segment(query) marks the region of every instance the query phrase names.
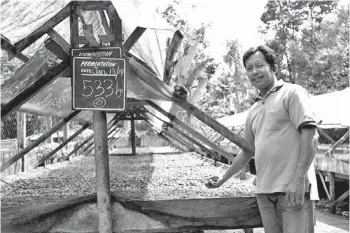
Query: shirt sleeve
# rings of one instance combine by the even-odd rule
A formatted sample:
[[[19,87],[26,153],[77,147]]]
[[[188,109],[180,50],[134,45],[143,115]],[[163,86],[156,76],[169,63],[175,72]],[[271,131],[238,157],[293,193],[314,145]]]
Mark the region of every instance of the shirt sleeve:
[[[317,126],[316,122],[316,118],[312,106],[310,97],[306,90],[299,86],[292,91],[288,103],[288,111],[290,118],[290,119],[295,127],[301,132],[301,128],[306,127],[315,127]]]
[[[254,143],[254,135],[252,130],[250,118],[251,118],[249,113],[246,119],[243,133],[243,139],[244,139],[250,144],[254,146],[255,146]]]

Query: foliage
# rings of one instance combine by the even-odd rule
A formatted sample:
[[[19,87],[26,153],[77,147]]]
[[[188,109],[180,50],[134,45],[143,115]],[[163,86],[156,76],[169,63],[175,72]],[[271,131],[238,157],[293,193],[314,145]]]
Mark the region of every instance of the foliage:
[[[267,44],[276,51],[279,66],[278,73],[279,78],[292,83],[297,83],[303,86],[314,94],[318,94],[343,89],[349,85],[349,76],[348,72],[349,64],[349,9],[342,6],[338,6],[336,1],[269,1],[265,7],[265,11],[261,17],[262,24],[259,31],[265,36]]]
[[[222,68],[218,73],[217,77],[212,79],[208,85],[207,92],[201,103],[201,107],[215,118],[222,117],[226,115],[231,115],[248,109],[252,104],[256,92],[254,88],[247,79],[241,59],[242,57],[239,51],[240,47],[237,40],[228,40],[226,43],[227,52],[223,57],[224,65],[223,63]]]
[[[51,142],[52,143],[43,142],[37,147],[33,149],[33,150],[37,156],[37,160],[40,161],[40,159],[47,155],[57,147],[59,146],[59,143]],[[66,148],[62,148],[62,149],[55,153],[52,157],[45,161],[45,164],[49,164],[62,161],[62,158],[68,154],[67,152],[68,152]]]

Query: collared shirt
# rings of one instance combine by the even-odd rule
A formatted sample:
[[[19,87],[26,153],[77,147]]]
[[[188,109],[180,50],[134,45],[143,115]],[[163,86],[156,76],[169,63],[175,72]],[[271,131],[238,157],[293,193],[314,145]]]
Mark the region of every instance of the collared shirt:
[[[264,97],[258,96],[257,101],[251,108],[248,114],[245,125],[244,134],[244,139],[255,146],[255,160],[257,172],[257,193],[263,193],[286,192],[287,185],[294,175],[298,161],[300,146],[300,129],[305,125],[317,125],[308,94],[300,85],[285,83],[279,79]],[[314,200],[318,198],[316,178],[314,170],[314,165],[312,164],[308,173],[307,188],[311,183],[311,198]]]

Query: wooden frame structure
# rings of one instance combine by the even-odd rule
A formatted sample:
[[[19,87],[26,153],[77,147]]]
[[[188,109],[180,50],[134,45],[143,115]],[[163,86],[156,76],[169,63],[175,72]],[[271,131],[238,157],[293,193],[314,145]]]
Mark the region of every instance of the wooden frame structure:
[[[149,113],[140,112],[136,114],[132,109],[129,114],[122,116],[118,114],[107,124],[106,112],[96,110],[93,115],[93,123],[86,123],[81,129],[44,157],[40,162],[44,161],[91,125],[94,127],[94,135],[88,138],[65,157],[66,160],[76,151],[93,139],[94,147],[90,148],[92,143],[85,148],[88,153],[95,149],[96,167],[97,195],[93,197],[82,197],[78,199],[63,201],[53,205],[46,205],[39,208],[41,211],[33,213],[31,208],[6,209],[2,210],[3,230],[6,232],[17,227],[22,227],[38,218],[51,218],[46,214],[58,211],[65,211],[66,208],[97,201],[98,225],[98,232],[111,232],[119,227],[113,226],[112,211],[121,211],[116,205],[112,205],[112,199],[127,209],[139,211],[158,221],[170,223],[158,229],[171,232],[178,230],[197,231],[204,229],[235,229],[244,228],[246,232],[252,232],[250,228],[263,226],[261,220],[255,197],[214,200],[205,203],[201,200],[176,200],[165,203],[161,201],[149,202],[140,202],[136,201],[126,202],[111,195],[109,184],[109,173],[108,144],[112,140],[107,138],[117,131],[115,125],[118,120],[131,120],[132,132],[132,153],[136,155],[134,120],[142,119],[154,126],[152,119],[155,115],[149,109],[153,109],[167,117],[170,122],[165,122],[172,130],[158,129],[157,134],[183,151],[192,150],[204,156],[208,154],[217,159],[219,155],[233,161],[234,156],[228,153],[196,131],[192,127],[181,121],[151,101],[129,100],[137,107]],[[138,78],[158,91],[162,96],[176,104],[223,136],[243,149],[254,153],[254,147],[250,145],[238,135],[234,133],[186,100],[173,95],[173,91],[168,86],[171,74],[174,55],[183,38],[180,32],[176,31],[167,52],[163,81],[159,79],[154,71],[146,64],[128,52],[147,29],[138,26],[123,44],[122,37],[122,24],[118,14],[112,3],[108,1],[72,1],[52,18],[25,38],[13,45],[2,36],[1,41],[2,48],[23,61],[29,61],[21,52],[44,34],[48,34],[52,40],[63,50],[55,55],[63,57],[63,61],[49,70],[35,82],[17,95],[10,101],[1,107],[2,118],[17,109],[62,73],[68,74],[70,59],[67,52],[68,48],[75,48],[82,44],[86,46],[101,46],[98,41],[109,42],[110,46],[122,46],[124,58]],[[81,111],[73,111],[71,114],[58,123],[35,142],[25,148],[15,156],[1,165],[1,171],[5,170],[12,164],[49,137],[65,124],[78,115]],[[85,22],[80,10],[99,12],[106,35],[96,35]],[[52,28],[68,17],[70,18],[70,45],[56,32]],[[198,210],[196,206],[202,207],[209,204],[208,208],[221,210],[210,216],[202,216],[203,210]],[[79,19],[83,26],[84,37],[79,35]],[[181,209],[185,201],[191,208]],[[180,208],[181,210],[180,217],[173,214]],[[227,213],[228,206],[235,211]],[[148,232],[148,229],[139,229],[139,232]],[[150,213],[145,213],[144,208],[149,208]],[[175,136],[178,134],[183,135],[182,139]],[[42,231],[46,225],[42,225]]]

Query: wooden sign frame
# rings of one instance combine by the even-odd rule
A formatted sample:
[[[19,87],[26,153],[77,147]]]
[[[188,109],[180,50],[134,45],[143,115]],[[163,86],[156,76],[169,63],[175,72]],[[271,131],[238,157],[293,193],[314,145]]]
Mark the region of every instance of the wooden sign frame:
[[[126,85],[126,64],[125,59],[122,59],[122,47],[103,47],[101,48],[79,48],[71,50],[72,62],[72,105],[73,109],[80,110],[120,111],[124,111],[126,107],[127,90]],[[92,96],[96,90],[97,95]],[[82,68],[83,63],[87,68]],[[113,68],[114,65],[117,68]],[[115,108],[114,105],[118,105]]]

